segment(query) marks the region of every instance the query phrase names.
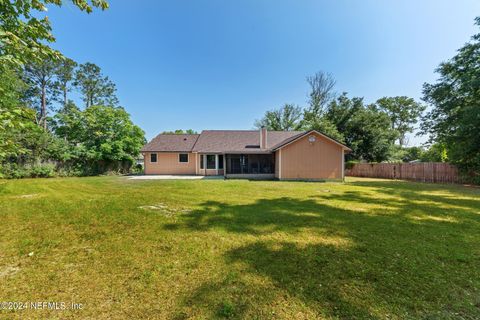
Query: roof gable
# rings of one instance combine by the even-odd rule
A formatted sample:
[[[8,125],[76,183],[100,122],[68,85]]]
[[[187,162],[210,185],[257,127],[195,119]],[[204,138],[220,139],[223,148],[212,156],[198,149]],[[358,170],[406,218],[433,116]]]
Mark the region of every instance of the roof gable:
[[[324,138],[338,145],[344,149],[344,150],[351,151],[351,149],[342,143],[320,132],[316,130],[311,130],[302,133],[294,137],[292,137],[283,141],[271,149],[275,150],[274,151],[282,148],[290,144],[295,142],[304,137],[310,134],[315,133]]]

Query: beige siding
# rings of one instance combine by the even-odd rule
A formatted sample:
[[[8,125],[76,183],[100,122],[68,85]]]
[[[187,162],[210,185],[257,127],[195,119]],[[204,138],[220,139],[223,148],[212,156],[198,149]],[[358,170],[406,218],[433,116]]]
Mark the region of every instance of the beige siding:
[[[145,163],[145,174],[196,174],[196,154],[189,153],[189,162],[185,163],[179,162],[179,153],[169,153],[161,152],[157,153],[157,162],[155,163],[150,162],[150,154],[152,153],[147,152],[144,159]]]
[[[281,166],[280,178],[283,179],[342,179],[343,150],[341,146],[318,134],[312,133],[282,148],[281,151],[277,151],[276,157],[282,159],[277,159],[276,166]],[[309,136],[315,135],[317,141],[313,142],[309,142]]]
[[[276,151],[275,154],[275,178],[279,178],[279,172],[280,160],[279,162],[280,151]]]

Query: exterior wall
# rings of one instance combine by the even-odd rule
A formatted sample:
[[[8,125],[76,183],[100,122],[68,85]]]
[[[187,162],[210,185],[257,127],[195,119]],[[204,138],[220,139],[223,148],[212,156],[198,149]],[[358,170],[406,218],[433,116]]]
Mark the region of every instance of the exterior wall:
[[[196,173],[196,154],[188,153],[189,157],[189,162],[185,163],[179,162],[179,153],[173,153],[157,152],[157,162],[155,163],[150,162],[151,158],[150,157],[151,152],[146,152],[144,156],[145,156],[145,174],[183,174],[187,175]]]
[[[279,174],[280,160],[279,161],[280,155],[280,151],[276,151],[275,154],[275,178],[279,178]]]
[[[279,179],[285,180],[292,179],[311,180],[334,179],[343,179],[343,151],[342,147],[322,136],[315,133],[312,133],[286,146],[276,152],[278,158],[277,165],[279,168]],[[312,143],[307,139],[312,135],[315,135],[316,141]]]

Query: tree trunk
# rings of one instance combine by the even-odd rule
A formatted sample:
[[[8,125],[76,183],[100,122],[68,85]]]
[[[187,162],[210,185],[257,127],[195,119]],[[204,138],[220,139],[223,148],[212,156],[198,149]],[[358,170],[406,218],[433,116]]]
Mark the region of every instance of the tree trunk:
[[[44,83],[42,83],[41,94],[41,121],[43,121],[43,127],[45,131],[47,129],[46,116],[46,84]]]
[[[64,103],[64,107],[66,107],[67,103],[67,85],[65,82],[63,88]]]

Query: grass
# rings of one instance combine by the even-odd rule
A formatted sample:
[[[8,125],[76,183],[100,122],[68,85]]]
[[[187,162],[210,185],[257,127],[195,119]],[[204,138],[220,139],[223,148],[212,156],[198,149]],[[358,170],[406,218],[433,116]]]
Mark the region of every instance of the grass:
[[[210,180],[204,181],[134,181],[116,177],[37,179],[0,182],[0,301],[50,301],[83,304],[82,310],[0,310],[0,318],[165,319],[480,319],[480,189],[463,187],[368,179],[349,179],[344,183],[267,182]]]

